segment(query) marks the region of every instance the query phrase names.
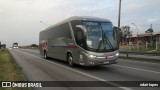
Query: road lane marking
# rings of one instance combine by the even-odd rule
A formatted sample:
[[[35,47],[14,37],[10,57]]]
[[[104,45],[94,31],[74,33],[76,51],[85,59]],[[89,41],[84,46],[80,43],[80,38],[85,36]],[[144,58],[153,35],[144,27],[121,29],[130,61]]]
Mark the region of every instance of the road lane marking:
[[[124,90],[134,90],[132,89],[127,87],[123,87],[120,85],[110,82],[109,81],[95,76],[89,74],[79,71],[73,69],[69,67],[64,66],[60,64],[47,60],[37,56],[35,56],[31,54],[27,53],[23,51],[18,50],[18,51],[30,56],[40,59],[44,61],[46,61],[50,63],[52,63],[58,66],[62,67],[66,69],[68,69],[75,72],[83,75],[97,80],[102,81],[107,81],[109,82],[105,82],[112,85],[117,86],[117,88],[120,88]]]
[[[148,72],[157,73],[159,74],[160,72],[156,71],[149,70],[137,68],[125,66],[119,65],[113,65],[115,66],[127,68],[132,69],[144,71]]]

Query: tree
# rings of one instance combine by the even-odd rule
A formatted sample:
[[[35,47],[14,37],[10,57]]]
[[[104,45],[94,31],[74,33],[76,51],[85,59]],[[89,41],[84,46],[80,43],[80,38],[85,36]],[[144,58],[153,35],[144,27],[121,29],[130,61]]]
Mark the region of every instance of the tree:
[[[154,29],[150,28],[145,32],[148,33],[153,33],[153,30]]]
[[[146,33],[150,33],[151,35],[150,40],[149,40],[151,44],[152,47],[154,43],[153,41],[153,39],[152,35],[153,37],[153,32],[154,32],[152,28],[152,23],[150,27],[147,31],[146,29]]]
[[[129,37],[133,35],[132,34],[130,30],[130,26],[125,25],[127,26],[122,26],[121,31],[122,29],[122,42],[124,43],[127,36]],[[130,42],[130,37],[129,40]]]
[[[151,33],[152,34],[154,32],[152,28],[152,23],[150,27],[146,32],[147,33]]]
[[[37,47],[39,46],[35,44],[31,44],[31,47]]]

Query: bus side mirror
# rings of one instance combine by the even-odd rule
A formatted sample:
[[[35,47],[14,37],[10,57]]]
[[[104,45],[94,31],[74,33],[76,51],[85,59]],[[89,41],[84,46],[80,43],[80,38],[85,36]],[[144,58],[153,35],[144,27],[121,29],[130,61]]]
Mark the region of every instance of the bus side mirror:
[[[84,43],[86,42],[84,42],[86,38],[87,34],[87,32],[84,26],[82,25],[76,25],[76,29],[77,27],[76,32],[76,41],[79,46],[84,47]]]
[[[119,37],[120,35],[121,29],[118,27],[114,26],[114,30],[113,28],[115,38],[117,39],[121,38]]]
[[[115,26],[114,27],[115,37],[117,41],[118,47],[119,48],[120,36],[121,32],[122,33],[120,28]]]
[[[82,30],[77,30],[76,33],[76,39],[79,41],[83,41],[84,36]]]
[[[116,32],[117,34],[117,31],[114,27],[113,32],[113,38],[116,39],[117,37]]]
[[[83,33],[84,37],[88,36],[87,35],[87,31],[85,27],[86,26],[80,25],[76,25],[76,27],[81,29]]]

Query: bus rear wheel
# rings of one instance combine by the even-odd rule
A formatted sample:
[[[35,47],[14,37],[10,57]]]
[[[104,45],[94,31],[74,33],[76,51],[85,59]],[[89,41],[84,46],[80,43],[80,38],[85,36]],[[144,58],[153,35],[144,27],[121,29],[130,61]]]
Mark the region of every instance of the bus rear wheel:
[[[73,59],[72,55],[70,54],[68,54],[68,60],[67,60],[70,67],[73,67],[74,66]]]

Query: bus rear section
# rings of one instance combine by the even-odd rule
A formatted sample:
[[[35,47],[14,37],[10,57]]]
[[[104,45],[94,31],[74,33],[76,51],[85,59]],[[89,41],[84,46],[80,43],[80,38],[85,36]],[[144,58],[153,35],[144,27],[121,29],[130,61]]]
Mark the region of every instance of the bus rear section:
[[[68,19],[51,27],[46,29],[46,30],[40,32],[39,39],[40,48],[40,52],[45,58],[49,57],[67,61],[70,66],[72,66],[76,64],[87,66],[104,65],[112,64],[116,64],[118,62],[118,58],[119,54],[117,41],[116,39],[116,35],[111,21],[104,19],[92,17],[72,17]]]

